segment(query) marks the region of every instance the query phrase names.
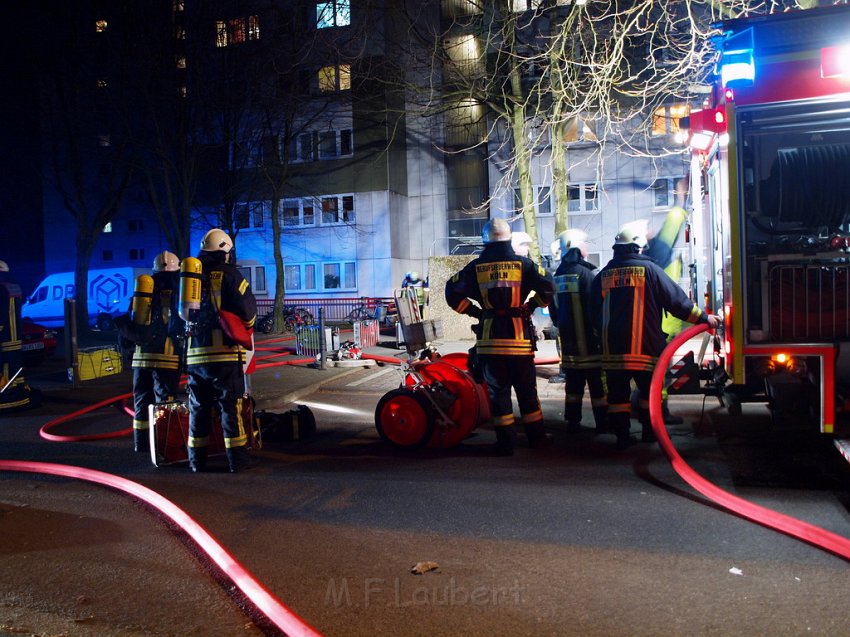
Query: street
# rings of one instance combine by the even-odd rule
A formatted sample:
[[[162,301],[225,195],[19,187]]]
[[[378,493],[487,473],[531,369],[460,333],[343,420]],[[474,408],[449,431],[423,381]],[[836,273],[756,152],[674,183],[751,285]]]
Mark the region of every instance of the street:
[[[259,468],[243,474],[212,473],[193,475],[184,467],[153,467],[148,457],[131,452],[129,439],[54,444],[37,438],[44,420],[79,407],[49,401],[37,412],[18,414],[0,427],[3,459],[29,459],[74,464],[116,473],[161,493],[194,517],[279,599],[325,635],[846,635],[844,603],[850,572],[844,560],[720,510],[690,489],[675,474],[656,445],[640,444],[622,453],[614,450],[614,436],[594,436],[591,429],[569,436],[562,425],[563,385],[548,382],[556,367],[538,367],[540,396],[555,445],[547,450],[527,450],[522,434],[515,457],[491,456],[492,431],[480,429],[456,449],[395,453],[376,435],[373,409],[382,395],[399,384],[398,370],[385,365],[343,375],[298,402],[313,409],[320,433],[310,441],[264,446]],[[98,486],[65,479],[2,471],[0,475],[0,529],[3,533],[0,634],[95,635],[196,635],[273,634],[258,615],[243,612],[229,582],[206,567],[193,545],[132,499]],[[685,424],[668,427],[676,447],[699,473],[735,494],[849,536],[850,469],[825,439],[788,430],[770,430],[765,409],[746,405],[742,423],[732,423],[712,398],[691,396],[671,398],[672,410],[685,417]],[[118,429],[130,419],[111,408],[62,427],[62,431]],[[439,567],[418,576],[410,572],[415,564],[430,561]],[[593,426],[587,399],[584,426]]]

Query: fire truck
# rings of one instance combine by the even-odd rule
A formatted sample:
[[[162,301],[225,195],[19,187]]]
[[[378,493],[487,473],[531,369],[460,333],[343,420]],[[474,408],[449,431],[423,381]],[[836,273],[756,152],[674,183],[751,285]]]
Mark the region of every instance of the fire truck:
[[[716,81],[701,110],[691,111],[687,125],[691,157],[692,211],[689,240],[693,256],[692,293],[703,296],[708,309],[722,317],[724,328],[717,333],[715,372],[723,401],[731,411],[739,411],[742,402],[766,402],[774,416],[819,426],[821,433],[840,434],[842,417],[850,411],[850,4],[826,7],[731,20],[718,24]]]

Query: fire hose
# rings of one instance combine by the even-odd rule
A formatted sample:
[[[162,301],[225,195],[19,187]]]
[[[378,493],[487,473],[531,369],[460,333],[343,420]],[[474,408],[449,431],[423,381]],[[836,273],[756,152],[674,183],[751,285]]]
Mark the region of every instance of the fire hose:
[[[771,509],[755,504],[726,491],[702,477],[685,462],[673,446],[663,422],[661,394],[665,375],[676,350],[690,339],[709,329],[706,324],[694,326],[684,331],[672,340],[660,357],[653,374],[650,392],[650,419],[655,434],[661,447],[677,474],[686,482],[700,493],[724,508],[745,518],[830,552],[850,561],[850,539]]]

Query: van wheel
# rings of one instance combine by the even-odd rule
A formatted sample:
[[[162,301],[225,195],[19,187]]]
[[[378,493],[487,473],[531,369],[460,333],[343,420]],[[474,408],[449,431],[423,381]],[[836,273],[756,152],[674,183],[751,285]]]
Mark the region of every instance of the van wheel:
[[[114,329],[114,322],[111,316],[104,314],[98,316],[96,323],[96,329],[103,331],[109,331]]]

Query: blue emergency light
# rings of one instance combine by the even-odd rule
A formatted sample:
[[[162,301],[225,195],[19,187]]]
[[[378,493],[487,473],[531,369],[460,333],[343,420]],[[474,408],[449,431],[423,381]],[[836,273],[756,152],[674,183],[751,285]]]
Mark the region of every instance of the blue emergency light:
[[[722,83],[724,87],[748,86],[753,84],[755,76],[755,70],[753,36],[753,28],[748,28],[740,33],[730,36],[725,40],[720,63],[720,71]]]

